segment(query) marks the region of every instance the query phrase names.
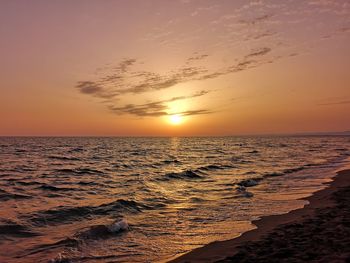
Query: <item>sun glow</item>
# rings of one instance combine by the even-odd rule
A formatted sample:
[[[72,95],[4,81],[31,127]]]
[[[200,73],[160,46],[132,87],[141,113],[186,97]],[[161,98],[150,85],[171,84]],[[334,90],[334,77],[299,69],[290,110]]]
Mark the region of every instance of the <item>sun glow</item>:
[[[175,114],[174,115],[170,115],[169,120],[170,123],[174,125],[178,125],[182,123],[183,121],[183,117],[181,115]]]

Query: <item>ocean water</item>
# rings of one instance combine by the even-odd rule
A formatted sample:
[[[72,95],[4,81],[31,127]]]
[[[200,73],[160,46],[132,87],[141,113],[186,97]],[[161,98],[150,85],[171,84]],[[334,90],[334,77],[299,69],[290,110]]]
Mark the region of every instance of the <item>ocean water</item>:
[[[307,202],[301,199],[324,187],[324,183],[330,181],[336,170],[347,164],[350,153],[350,137],[333,136],[311,137],[242,137],[188,138],[26,138],[0,137],[0,262],[153,262],[170,258],[213,241],[233,238],[253,228],[251,221],[265,215],[280,214],[303,206]]]

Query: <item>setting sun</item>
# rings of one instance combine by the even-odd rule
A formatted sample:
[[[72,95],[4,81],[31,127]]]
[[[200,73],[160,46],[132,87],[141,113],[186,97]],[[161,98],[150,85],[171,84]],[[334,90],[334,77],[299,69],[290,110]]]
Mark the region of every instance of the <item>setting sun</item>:
[[[94,0],[56,1],[34,0],[0,0],[0,222],[0,263],[61,262],[117,262],[119,258],[126,262],[166,262],[173,263],[196,262],[350,262],[350,0],[196,0],[162,0],[106,1]]]
[[[178,125],[182,123],[183,121],[183,117],[181,115],[175,114],[176,115],[171,115],[169,118],[170,123],[174,125]]]

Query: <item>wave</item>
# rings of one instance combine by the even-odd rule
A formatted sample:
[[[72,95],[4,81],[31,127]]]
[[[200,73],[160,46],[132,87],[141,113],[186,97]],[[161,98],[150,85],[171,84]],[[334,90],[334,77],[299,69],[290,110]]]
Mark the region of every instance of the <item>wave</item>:
[[[197,168],[197,170],[202,170],[206,171],[211,170],[216,170],[223,169],[218,165],[211,164],[213,165],[208,165]]]
[[[125,219],[121,219],[123,220],[116,221],[111,224],[101,225],[97,225],[89,227],[87,230],[81,231],[75,234],[74,237],[81,239],[96,239],[105,238],[112,235],[125,231],[129,229],[129,225]]]
[[[301,167],[289,168],[284,170],[280,172],[276,172],[270,173],[265,174],[261,177],[250,178],[239,181],[241,182],[235,183],[239,186],[246,187],[252,187],[258,185],[260,181],[264,179],[264,178],[271,177],[281,176],[296,172],[300,171],[306,168],[304,167],[306,166],[299,166]],[[250,171],[245,174],[256,174],[256,172],[252,171]]]
[[[65,168],[61,169],[55,169],[56,174],[57,173],[67,175],[65,174],[72,175],[70,174],[77,175],[82,175],[86,174],[93,175],[99,174],[97,175],[103,175],[105,174],[101,171],[95,169],[87,168],[80,168],[72,169],[68,168]]]
[[[118,200],[111,202],[112,203],[103,204],[97,207],[95,207],[97,212],[102,214],[106,214],[117,210],[122,210],[132,212],[140,212],[144,209],[150,209],[152,208],[148,206],[135,201],[131,200],[118,199]]]
[[[132,166],[127,164],[122,163],[118,164],[120,163],[116,163],[112,165],[116,168],[132,168]]]
[[[224,164],[219,165],[217,164],[209,164],[211,165],[207,165],[199,167],[195,169],[183,170],[185,171],[177,172],[166,173],[165,176],[157,179],[163,180],[176,179],[202,179],[206,173],[207,171],[211,171],[227,169],[231,169],[235,167],[235,166]]]
[[[251,160],[247,160],[243,158],[245,157],[236,156],[234,156],[230,158],[230,161],[234,163],[243,164],[252,163],[252,161]]]
[[[246,175],[257,174],[257,172],[255,171],[249,171],[245,172]]]
[[[8,169],[5,171],[9,172],[22,173],[31,172],[35,171],[35,168],[29,166],[23,165],[22,166],[18,166],[11,168],[13,169]]]
[[[200,203],[206,201],[202,198],[198,197],[191,197],[189,200],[194,203]]]
[[[81,159],[74,157],[58,156],[52,155],[47,157],[50,159],[52,159],[66,161],[78,161]]]
[[[87,230],[84,230],[77,233],[72,237],[69,237],[54,243],[48,244],[43,244],[30,249],[25,253],[19,256],[20,258],[31,255],[44,252],[50,250],[60,248],[64,248],[67,250],[62,253],[57,253],[59,254],[55,257],[48,262],[55,263],[63,263],[74,262],[84,260],[96,260],[96,259],[100,260],[113,258],[120,257],[115,255],[89,256],[85,256],[76,258],[72,253],[72,248],[77,248],[88,240],[91,239],[103,239],[114,236],[125,231],[129,230],[129,226],[126,220],[122,219],[123,220],[116,221],[111,224],[90,226]]]
[[[176,159],[172,160],[163,160],[162,163],[165,164],[173,164],[171,163],[177,164],[181,164],[181,161],[180,161]]]
[[[202,166],[195,169],[183,170],[185,171],[177,172],[173,172],[165,174],[165,176],[157,179],[161,180],[178,179],[203,179],[206,174],[207,171],[213,171],[217,170],[230,169],[235,167],[236,166],[229,165],[223,164],[225,165],[209,164],[211,165]]]
[[[44,244],[38,245],[32,248],[27,250],[22,254],[17,256],[16,258],[22,258],[28,256],[46,251],[51,249],[55,249],[65,247],[70,247],[70,248],[74,247],[78,247],[81,243],[81,241],[76,238],[65,238],[65,239],[49,244]],[[52,263],[52,262],[59,263],[68,263],[73,262],[66,258],[58,257],[58,258],[50,261]],[[59,262],[58,259],[59,258],[61,258]]]
[[[84,181],[80,181],[78,182],[77,183],[77,184],[82,185],[92,185],[96,186],[97,185],[101,185],[97,183],[92,181],[86,181],[88,182]]]
[[[17,181],[17,179],[15,183],[18,184],[25,186],[39,185],[43,184],[42,183],[35,181],[29,181],[31,182],[23,181]]]
[[[152,207],[147,206],[134,201],[121,199],[108,203],[97,206],[89,206],[71,207],[59,206],[53,209],[45,210],[22,216],[22,217],[30,222],[35,225],[41,226],[48,225],[54,225],[67,223],[83,219],[99,216],[114,215],[118,216],[122,213],[127,212],[132,213],[136,213],[140,212],[144,209],[152,209]]]
[[[121,219],[110,224],[102,225],[97,225],[89,227],[88,228],[78,232],[72,237],[68,237],[53,243],[47,244],[42,244],[28,250],[23,254],[18,257],[20,258],[35,254],[44,252],[50,250],[60,248],[66,248],[70,251],[72,251],[71,248],[77,248],[88,240],[93,239],[103,239],[111,237],[123,232],[129,230],[129,225],[125,219]],[[59,253],[56,258],[50,260],[50,262],[61,263],[68,262],[72,262],[73,258],[70,259],[67,253]],[[110,258],[116,256],[110,256],[106,256],[96,257],[85,257],[83,258],[97,259],[101,259]]]
[[[72,149],[71,148],[68,152],[72,153],[77,152],[81,152],[85,150],[81,147],[77,147]]]
[[[241,181],[237,183],[238,186],[245,187],[251,187],[255,186],[259,184],[259,180],[260,181],[264,178],[258,177],[256,178],[246,179]]]
[[[184,170],[186,171],[179,172],[167,173],[162,179],[196,179],[202,179],[203,177],[197,172],[190,170]]]
[[[265,174],[264,177],[268,177],[281,176],[292,173],[297,172],[303,170],[308,166],[318,166],[316,165],[311,164],[307,165],[293,168],[289,168],[284,170],[281,172],[276,172]]]
[[[44,210],[34,213],[27,215],[21,217],[26,219],[33,224],[38,226],[53,225],[77,220],[88,217],[92,212],[92,207],[87,206],[79,207],[68,207],[60,206],[55,209]]]
[[[122,255],[102,255],[86,256],[72,257],[68,255],[70,254],[69,252],[64,254],[62,253],[58,253],[58,254],[55,258],[50,260],[49,262],[52,263],[63,263],[82,262],[94,262],[98,261],[99,262],[103,260],[103,262],[108,259],[121,259],[126,256]],[[107,261],[110,262],[124,262],[123,260],[121,261],[117,260],[119,261]]]
[[[206,171],[217,170],[227,169],[234,168],[234,166],[230,165],[220,165],[213,164],[204,166],[198,168],[197,170],[202,170]]]
[[[11,193],[8,192],[4,190],[0,189],[0,200],[3,201],[7,201],[13,199],[29,199],[33,197],[30,196],[21,194]]]
[[[285,174],[292,173],[303,170],[304,169],[306,168],[303,166],[301,166],[299,167],[286,169],[282,172]]]
[[[21,238],[32,237],[40,235],[39,233],[34,232],[28,227],[11,220],[7,219],[2,219],[0,223],[0,237],[3,236],[19,237]]]
[[[242,186],[244,185],[240,185],[236,188],[236,192],[238,196],[235,197],[243,197],[250,198],[254,196],[254,194],[253,193],[246,190],[246,187]]]
[[[74,188],[70,188],[58,187],[50,185],[45,184],[43,185],[42,185],[36,188],[37,189],[51,191],[73,191],[78,190]]]

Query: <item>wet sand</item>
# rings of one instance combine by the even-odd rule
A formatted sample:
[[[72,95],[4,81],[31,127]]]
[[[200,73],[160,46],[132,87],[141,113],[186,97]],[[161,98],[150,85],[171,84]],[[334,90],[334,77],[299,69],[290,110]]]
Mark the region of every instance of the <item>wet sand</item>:
[[[339,172],[327,188],[319,191],[307,198],[309,204],[300,209],[295,210],[283,215],[268,216],[253,222],[258,228],[245,233],[239,237],[231,240],[214,242],[183,255],[171,261],[172,263],[197,262],[303,262],[350,262],[350,170],[344,170]]]

